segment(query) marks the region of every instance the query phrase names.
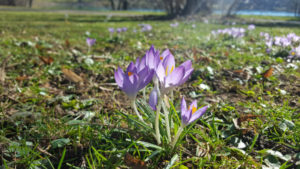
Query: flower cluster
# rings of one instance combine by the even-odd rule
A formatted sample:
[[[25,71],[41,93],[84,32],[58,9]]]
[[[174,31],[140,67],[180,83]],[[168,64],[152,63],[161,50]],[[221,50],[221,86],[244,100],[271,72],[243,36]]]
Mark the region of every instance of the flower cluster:
[[[118,33],[125,32],[129,29],[127,27],[123,27],[121,28],[108,28],[108,31],[112,34],[116,32]]]
[[[229,28],[214,30],[210,33],[212,33],[212,35],[216,36],[222,34],[220,35],[225,35],[235,38],[241,38],[245,36],[246,29],[242,28],[241,28],[231,27],[233,28]]]
[[[300,59],[300,36],[298,36],[294,33],[290,33],[285,36],[277,36],[273,37],[269,34],[264,32],[261,32],[260,35],[264,39],[266,47],[267,47],[266,52],[269,54],[273,51],[277,52],[285,50],[285,51],[289,51],[289,56],[288,54],[287,58],[292,59]]]
[[[149,24],[139,24],[139,25],[141,28],[141,32],[147,32],[152,30],[152,26]]]
[[[235,38],[241,38],[245,36],[247,30],[245,28],[233,27],[232,28],[228,28],[222,29],[214,30],[210,33],[214,36],[221,35],[224,35]],[[251,31],[255,29],[255,25],[254,24],[250,24],[247,29],[249,30],[247,31]]]
[[[187,108],[185,100],[186,99],[182,98],[181,107],[181,117],[182,117],[180,129],[179,129],[176,134],[172,139],[170,125],[174,123],[169,120],[169,112],[167,109],[163,98],[168,94],[173,92],[173,89],[181,85],[186,82],[193,72],[192,63],[190,60],[186,61],[177,67],[175,64],[175,59],[171,52],[167,49],[161,53],[153,47],[152,45],[142,58],[137,58],[135,62],[131,62],[125,72],[119,67],[114,74],[116,82],[122,91],[123,90],[132,102],[132,107],[141,122],[150,126],[154,126],[155,133],[154,134],[158,144],[161,144],[161,134],[159,125],[161,118],[159,117],[161,113],[161,107],[164,112],[164,122],[167,133],[167,140],[174,147],[184,127],[195,121],[205,113],[207,106],[198,109],[196,100]],[[135,102],[138,92],[146,87],[153,80],[153,89],[150,94],[149,99],[149,106],[156,112],[154,125],[147,123],[137,110]]]

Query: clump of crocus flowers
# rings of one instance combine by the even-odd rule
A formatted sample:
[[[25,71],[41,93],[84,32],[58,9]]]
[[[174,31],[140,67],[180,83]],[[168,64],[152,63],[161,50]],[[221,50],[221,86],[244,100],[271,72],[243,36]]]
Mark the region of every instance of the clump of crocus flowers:
[[[289,53],[287,57],[289,59],[300,59],[300,36],[299,36],[294,33],[290,33],[285,36],[277,36],[273,37],[269,34],[264,32],[261,32],[260,35],[263,39],[265,42],[266,48],[267,46],[266,51],[269,55],[270,54],[273,52],[275,53],[283,51],[287,51]]]
[[[119,67],[115,72],[115,78],[116,82],[122,91],[124,91],[130,100],[133,109],[139,119],[139,121],[153,128],[155,132],[153,134],[158,144],[162,143],[161,133],[159,124],[163,124],[167,134],[166,138],[168,143],[174,148],[185,126],[186,126],[192,123],[204,114],[207,109],[207,105],[201,108],[197,108],[197,100],[193,101],[188,108],[184,98],[182,98],[181,105],[181,124],[176,133],[171,129],[173,121],[169,119],[170,113],[163,98],[168,98],[167,95],[171,94],[171,101],[173,101],[173,90],[187,81],[193,72],[192,61],[188,60],[176,67],[175,63],[175,59],[171,52],[167,49],[161,53],[152,46],[150,48],[142,58],[137,58],[135,62],[131,62],[125,72]],[[143,114],[138,111],[136,104],[136,100],[138,92],[144,89],[144,99],[145,97],[145,87],[153,81],[153,87],[149,97],[149,107],[152,108],[153,112],[156,111],[154,125],[148,123],[147,119],[143,118]],[[164,121],[160,123],[161,119],[159,115],[163,115]]]
[[[239,28],[233,27],[231,28],[227,28],[223,29],[213,30],[211,33],[213,36],[224,35],[235,38],[241,38],[245,36],[246,29],[242,28]]]

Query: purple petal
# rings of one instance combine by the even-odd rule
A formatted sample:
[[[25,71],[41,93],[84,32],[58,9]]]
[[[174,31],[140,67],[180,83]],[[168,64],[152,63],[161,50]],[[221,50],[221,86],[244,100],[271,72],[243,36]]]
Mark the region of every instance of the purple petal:
[[[179,85],[184,76],[185,72],[184,67],[177,67],[170,75],[166,76],[165,83],[165,88],[172,87]]]
[[[158,93],[156,89],[153,89],[150,94],[149,100],[149,104],[151,108],[155,111],[156,111],[156,107],[158,98],[156,97],[158,97]]]
[[[137,90],[137,84],[136,84],[138,81],[138,76],[135,74],[129,77],[125,75],[124,78],[123,86],[122,90],[127,94],[130,99],[134,99],[136,97],[137,93],[140,90]]]
[[[185,69],[185,71],[189,71],[187,70],[192,69],[192,64],[191,60],[188,60],[186,61],[179,66],[183,66]]]
[[[167,57],[167,56],[171,54],[169,50],[170,49],[167,49],[163,51],[161,55],[161,56],[163,59]]]
[[[205,106],[199,109],[193,114],[188,123],[189,123],[189,124],[193,122],[202,116],[206,111],[208,107],[209,106]]]
[[[121,89],[123,85],[123,83],[124,73],[122,69],[119,67],[118,68],[115,72],[114,74],[116,82]]]
[[[194,100],[190,105],[189,109],[190,111],[193,107],[197,108],[197,100]]]
[[[186,70],[185,68],[185,74],[182,80],[179,85],[181,85],[186,82],[191,75],[194,69],[193,68]]]
[[[185,125],[187,125],[189,120],[189,116],[190,116],[189,112],[186,107],[186,102],[184,98],[185,97],[182,97],[181,104],[181,115],[182,123]]]
[[[165,70],[162,64],[163,63],[160,63],[157,68],[156,71],[156,76],[157,76],[159,81],[162,82],[164,81],[165,75]]]
[[[172,68],[172,67],[175,68],[175,61],[174,57],[171,53],[165,57],[163,61],[163,65],[165,70],[168,69],[167,72],[168,70],[168,74]]]
[[[138,77],[139,75],[138,90],[144,89],[143,88],[146,86],[150,83],[152,79],[154,74],[154,70],[149,70],[148,66],[147,68],[146,66],[140,73],[139,71]]]

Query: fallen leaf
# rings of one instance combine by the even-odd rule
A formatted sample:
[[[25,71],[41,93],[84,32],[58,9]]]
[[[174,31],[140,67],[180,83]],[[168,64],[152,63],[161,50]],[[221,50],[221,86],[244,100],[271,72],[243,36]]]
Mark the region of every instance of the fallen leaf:
[[[44,64],[50,65],[54,60],[52,57],[48,56],[49,57],[39,56],[40,60],[43,61]]]
[[[62,68],[62,71],[66,78],[67,79],[72,82],[77,83],[83,82],[84,80],[78,75],[72,71],[68,69],[64,68]]]
[[[268,77],[272,76],[274,68],[272,67],[270,67],[267,71],[263,73],[263,77],[266,78],[270,78]]]
[[[136,158],[128,153],[125,155],[125,159],[124,160],[127,165],[133,169],[147,169],[146,163],[145,162],[141,160]]]
[[[19,76],[15,79],[18,81],[23,81],[29,79],[29,77],[25,75],[21,76]]]

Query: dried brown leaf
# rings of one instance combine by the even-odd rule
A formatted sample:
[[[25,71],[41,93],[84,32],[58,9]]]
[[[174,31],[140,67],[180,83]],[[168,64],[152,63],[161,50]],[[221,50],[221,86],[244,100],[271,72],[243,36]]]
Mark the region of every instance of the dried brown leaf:
[[[72,82],[77,83],[84,82],[83,78],[78,75],[72,71],[68,69],[64,68],[62,68],[62,71],[66,78],[68,80]]]

